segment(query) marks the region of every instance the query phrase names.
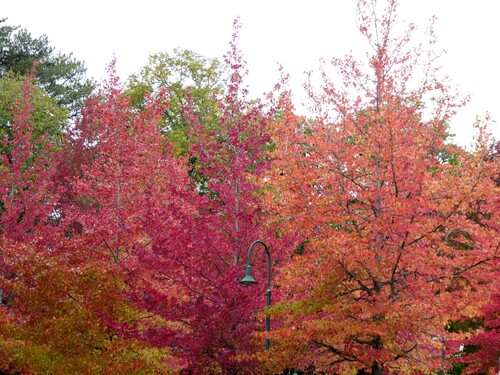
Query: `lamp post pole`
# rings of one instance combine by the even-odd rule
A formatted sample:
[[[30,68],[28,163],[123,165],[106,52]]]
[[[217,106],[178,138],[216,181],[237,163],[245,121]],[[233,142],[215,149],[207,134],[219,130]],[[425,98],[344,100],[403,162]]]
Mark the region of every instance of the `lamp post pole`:
[[[441,343],[441,361],[442,373],[445,374],[446,374],[445,369],[445,363],[446,359],[445,354],[445,348],[446,340],[445,336],[434,336],[433,338],[432,336],[432,341],[440,341]]]
[[[442,369],[443,375],[447,374],[445,372],[445,337],[443,336],[441,336],[441,342],[442,346],[441,351],[441,355]]]
[[[251,258],[253,247],[258,244],[261,244],[264,248],[266,252],[268,261],[268,267],[267,288],[265,293],[266,297],[266,305],[268,309],[271,304],[271,260],[269,248],[267,246],[264,242],[260,240],[255,240],[250,246],[248,252],[248,257],[246,269],[246,274],[244,278],[239,281],[242,285],[252,285],[258,282],[253,278],[251,268]],[[270,318],[269,313],[266,313],[265,329],[268,333],[270,330]],[[265,340],[265,349],[268,350],[270,345],[268,336]]]

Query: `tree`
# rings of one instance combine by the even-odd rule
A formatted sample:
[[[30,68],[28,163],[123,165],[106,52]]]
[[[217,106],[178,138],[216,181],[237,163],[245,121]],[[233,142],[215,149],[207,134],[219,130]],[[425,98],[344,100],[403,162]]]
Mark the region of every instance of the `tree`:
[[[450,358],[453,364],[450,374],[456,375],[461,374],[497,374],[498,359],[500,352],[499,328],[500,330],[498,315],[500,301],[498,294],[494,292],[489,303],[485,304],[482,310],[473,318],[451,321],[446,330],[452,333],[462,333],[460,339],[456,340],[447,341],[446,346],[452,350],[453,354]],[[499,284],[495,279],[492,284]]]
[[[271,338],[276,343],[265,358],[273,371],[288,367],[312,368],[332,373],[381,374],[385,372],[420,373],[442,368],[440,349],[432,345],[432,337],[443,337],[448,319],[459,316],[473,316],[489,298],[489,285],[494,276],[499,223],[494,218],[497,189],[491,177],[497,167],[483,157],[488,153],[484,141],[479,141],[475,152],[468,152],[447,143],[447,122],[461,103],[438,77],[433,67],[435,55],[408,47],[413,26],[401,37],[395,39],[397,1],[390,0],[382,17],[378,18],[378,2],[358,1],[359,29],[373,48],[368,57],[368,69],[362,67],[351,57],[332,60],[332,67],[338,70],[340,77],[334,81],[323,66],[321,92],[316,95],[311,84],[307,86],[311,98],[314,117],[309,120],[296,116],[286,93],[281,96],[282,110],[275,131],[274,172],[267,177],[271,185],[268,207],[276,207],[276,221],[282,232],[301,234],[303,247],[281,270],[278,278],[285,300],[274,308],[274,319],[282,318],[282,325]],[[471,218],[470,209],[479,203],[484,226]],[[423,82],[414,86],[419,65],[424,67]]]
[[[461,374],[484,373],[495,374],[497,370],[498,360],[500,353],[500,333],[499,312],[500,296],[497,292],[499,283],[498,276],[491,281],[491,286],[492,296],[482,309],[474,318],[454,320],[448,325],[447,330],[451,332],[465,332],[466,335],[471,335],[466,340],[462,339],[450,342],[449,345],[456,353],[452,359],[454,363],[454,370]],[[485,156],[485,160],[490,162],[490,168],[495,168],[490,175],[497,188],[500,187],[500,174],[498,161],[500,154],[500,142],[493,140],[490,145],[488,154]],[[468,216],[478,224],[484,226],[496,225],[496,222],[490,217],[489,213],[482,210],[483,202],[478,201],[469,211]]]
[[[190,141],[189,155],[196,160],[198,171],[204,178],[203,184],[196,184],[197,192],[201,193],[197,200],[198,217],[184,221],[182,228],[194,228],[194,237],[190,238],[184,249],[174,247],[169,237],[158,237],[152,241],[157,250],[157,255],[149,260],[151,273],[178,283],[177,291],[183,290],[184,299],[166,297],[163,292],[152,297],[152,306],[168,306],[169,313],[179,311],[169,319],[178,319],[185,324],[179,353],[186,362],[186,368],[196,373],[255,373],[258,369],[251,355],[261,348],[262,340],[253,340],[253,332],[263,329],[262,316],[255,316],[264,303],[264,298],[255,297],[264,292],[265,282],[255,291],[242,288],[237,282],[243,274],[240,256],[246,257],[247,248],[255,239],[262,238],[272,247],[273,261],[280,262],[283,252],[274,232],[264,226],[264,210],[260,203],[261,190],[258,183],[268,166],[266,155],[270,140],[266,130],[274,112],[257,101],[252,102],[247,99],[247,91],[243,83],[245,63],[237,45],[239,24],[236,19],[235,29],[225,61],[230,73],[226,84],[227,92],[216,102],[220,115],[220,123],[217,129],[207,129],[195,110],[187,106],[186,110]],[[256,279],[265,280],[267,268],[263,254],[255,258]]]
[[[43,135],[46,137],[46,142],[51,144],[56,148],[61,147],[63,129],[66,127],[68,112],[63,108],[59,107],[55,100],[49,97],[43,90],[38,87],[33,87],[31,95],[31,100],[33,108],[30,114],[32,121],[33,128],[31,130],[34,142]],[[23,89],[26,79],[30,80],[31,85],[36,86],[32,76],[20,77],[12,73],[6,73],[0,80],[0,137],[13,139],[13,129],[12,124],[17,104],[23,94]],[[8,150],[3,149],[1,153],[8,153]]]
[[[462,356],[458,356],[455,362],[468,364],[465,373],[469,374],[476,373],[480,373],[497,374],[498,359],[500,352],[500,328],[499,319],[500,297],[498,294],[494,294],[491,303],[487,304],[483,309],[482,314],[483,329],[478,332],[469,340],[465,341],[467,352]]]
[[[104,86],[100,92],[89,98],[80,118],[76,122],[74,135],[70,138],[69,159],[74,158],[76,166],[71,186],[74,206],[70,211],[75,215],[72,219],[82,225],[86,241],[94,241],[106,246],[115,263],[122,261],[121,248],[130,248],[131,242],[141,236],[144,223],[141,216],[146,191],[156,184],[160,185],[165,177],[157,175],[164,166],[167,162],[163,154],[161,134],[158,125],[167,103],[164,96],[146,99],[143,110],[137,111],[130,105],[130,100],[118,86],[118,78],[113,75],[114,68],[112,63],[110,80]]]
[[[219,130],[206,130],[193,100],[187,102],[184,109],[191,139],[190,155],[196,156],[207,185],[201,186],[189,176],[187,157],[174,155],[172,142],[161,139],[160,116],[165,109],[159,93],[149,96],[141,107],[134,107],[130,97],[119,88],[117,79],[112,78],[101,93],[90,99],[76,126],[74,143],[78,160],[86,160],[72,185],[77,214],[71,219],[81,225],[75,239],[91,245],[96,251],[90,256],[120,265],[126,274],[128,297],[140,309],[147,310],[160,320],[138,325],[130,321],[114,321],[114,328],[126,337],[137,338],[154,346],[171,348],[170,365],[175,369],[188,369],[196,373],[219,372],[233,373],[255,371],[255,362],[248,356],[257,348],[251,334],[262,322],[252,313],[262,306],[264,299],[254,299],[252,291],[237,284],[242,271],[237,256],[256,238],[273,239],[274,233],[261,228],[263,211],[258,202],[259,185],[255,182],[266,168],[265,147],[270,138],[264,132],[270,116],[261,104],[247,102],[242,84],[242,61],[234,40],[227,61],[233,71],[228,86],[228,94],[217,102],[221,115]],[[279,260],[279,252],[276,247],[274,258]],[[256,269],[264,274],[266,267]]]
[[[4,269],[0,276],[0,288],[4,296],[0,309],[0,372],[9,373],[169,373],[162,361],[168,357],[168,349],[151,348],[142,342],[121,337],[103,317],[124,321],[134,320],[147,321],[148,316],[125,301],[122,294],[124,282],[121,270],[114,265],[85,257],[92,249],[78,248],[72,244],[65,248],[50,252],[42,247],[11,241],[2,236],[0,240],[0,248]]]
[[[9,118],[4,132],[0,133],[1,138],[0,142],[1,160],[0,188],[2,193],[0,204],[1,210],[0,216],[1,232],[4,236],[20,241],[48,240],[49,236],[45,236],[47,228],[57,204],[57,195],[54,178],[57,155],[57,136],[66,113],[58,107],[38,88],[34,86],[34,79],[31,75],[21,80],[7,76],[0,78],[0,87],[4,88],[1,95],[3,106],[8,107],[10,111],[1,113],[4,118]]]
[[[191,100],[192,108],[200,118],[200,120],[208,130],[217,127],[219,115],[217,105],[217,96],[223,93],[223,83],[224,71],[221,63],[215,58],[209,59],[189,50],[174,49],[172,53],[158,53],[150,56],[148,64],[137,74],[133,75],[129,78],[127,94],[131,96],[133,105],[139,108],[143,106],[146,92],[154,94],[168,87],[170,103],[164,114],[164,121],[161,125],[162,133],[169,139],[174,142],[175,153],[179,155],[187,152],[189,141],[188,136],[189,126],[183,112],[186,105]]]
[[[162,368],[160,361],[169,354],[164,350],[153,349],[138,341],[120,338],[103,317],[126,321],[148,319],[123,298],[124,279],[122,270],[111,263],[103,263],[91,241],[78,241],[59,229],[68,229],[66,222],[72,217],[61,204],[57,174],[55,168],[61,155],[46,132],[34,135],[44,127],[36,110],[51,109],[40,118],[57,116],[59,107],[51,108],[52,100],[46,97],[34,83],[33,75],[21,81],[2,79],[6,83],[23,84],[11,109],[12,117],[8,134],[4,134],[1,145],[2,149],[0,184],[2,199],[0,253],[0,369],[11,372],[33,372],[38,373],[104,371],[110,368],[129,373],[141,369],[152,373]]]
[[[69,54],[55,53],[54,48],[50,46],[47,36],[43,35],[35,39],[27,30],[16,27],[2,25],[7,19],[0,19],[0,78],[9,72],[22,76],[29,73],[33,69],[35,62],[39,62],[36,73],[38,83],[52,98],[56,99],[58,104],[68,109],[70,115],[76,115],[94,86],[93,82],[85,76],[86,70],[82,62],[78,61]]]
[[[124,282],[122,296],[136,305],[140,309],[148,310],[151,319],[125,319],[121,316],[107,312],[102,313],[113,330],[130,340],[139,340],[147,345],[167,349],[181,346],[181,337],[186,340],[184,345],[188,345],[188,333],[179,327],[179,323],[189,311],[185,305],[179,306],[172,302],[178,298],[184,302],[192,302],[187,291],[196,288],[197,279],[191,280],[193,273],[186,274],[177,262],[181,253],[186,257],[194,247],[194,236],[192,224],[198,214],[196,203],[199,197],[188,174],[186,159],[174,157],[170,143],[164,143],[159,126],[164,111],[168,103],[161,92],[154,97],[145,98],[143,108],[138,110],[132,106],[130,97],[123,92],[111,66],[109,81],[89,99],[76,124],[69,154],[74,161],[84,161],[73,170],[69,195],[71,204],[67,209],[67,221],[71,227],[72,241],[87,251],[86,258],[109,265],[113,264],[120,269]],[[174,262],[174,266],[164,269],[166,261]]]
[[[217,103],[220,115],[219,126],[215,129],[207,129],[202,117],[197,114],[195,102],[191,102],[191,107],[186,109],[188,122],[190,127],[188,134],[192,142],[189,151],[190,157],[196,161],[196,172],[203,176],[203,184],[198,185],[201,191],[214,197],[208,202],[214,225],[223,229],[221,233],[225,238],[221,243],[230,247],[226,254],[234,254],[237,265],[240,254],[255,239],[267,232],[261,232],[264,212],[260,204],[259,187],[258,181],[269,166],[267,152],[271,146],[271,140],[267,129],[275,110],[257,100],[251,102],[247,98],[248,93],[243,81],[246,74],[243,57],[237,46],[240,25],[237,19],[234,25],[235,31],[230,45],[231,49],[225,56],[225,63],[231,74],[225,84],[227,92]]]

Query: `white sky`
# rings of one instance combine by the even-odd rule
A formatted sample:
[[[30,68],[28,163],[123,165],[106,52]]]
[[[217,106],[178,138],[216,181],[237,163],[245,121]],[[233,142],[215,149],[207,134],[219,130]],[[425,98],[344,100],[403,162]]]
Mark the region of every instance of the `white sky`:
[[[363,53],[367,47],[356,28],[355,0],[146,0],[138,1],[116,0],[89,0],[83,1],[59,0],[0,0],[0,18],[8,17],[6,24],[23,26],[35,36],[46,34],[53,47],[64,53],[72,52],[77,59],[84,61],[90,76],[99,79],[105,76],[105,68],[114,55],[117,59],[118,74],[124,79],[145,65],[149,55],[179,47],[192,50],[207,57],[221,58],[227,50],[232,31],[232,20],[239,15],[241,20],[240,43],[249,71],[247,82],[253,94],[257,95],[272,88],[277,79],[277,62],[281,63],[292,78],[292,86],[295,93],[299,93],[305,80],[304,71],[317,69],[320,58],[342,57],[351,51]],[[456,141],[465,146],[472,138],[472,124],[477,114],[483,116],[488,110],[495,120],[500,121],[500,71],[498,43],[500,36],[500,0],[400,0],[401,19],[413,22],[423,31],[432,15],[438,16],[437,33],[439,47],[448,50],[447,54],[441,61],[444,73],[451,77],[461,94],[472,94],[472,99],[466,109],[462,110],[452,123],[452,131],[457,134]],[[499,125],[492,130],[496,138],[500,138]]]

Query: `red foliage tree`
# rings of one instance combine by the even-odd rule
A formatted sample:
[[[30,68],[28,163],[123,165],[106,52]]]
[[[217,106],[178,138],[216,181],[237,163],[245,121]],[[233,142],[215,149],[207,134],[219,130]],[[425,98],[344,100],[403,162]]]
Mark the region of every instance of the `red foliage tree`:
[[[265,131],[273,112],[264,110],[264,105],[246,100],[246,90],[243,86],[244,63],[236,45],[237,37],[236,31],[226,61],[231,72],[225,96],[218,99],[220,122],[215,130],[206,129],[189,106],[185,108],[186,117],[191,129],[189,157],[195,161],[197,183],[184,183],[194,188],[184,199],[192,203],[187,211],[184,203],[177,209],[162,212],[149,234],[153,250],[141,259],[141,264],[149,267],[148,273],[156,279],[156,286],[152,283],[141,306],[157,313],[172,324],[172,328],[148,332],[151,342],[166,340],[177,352],[183,366],[196,373],[218,372],[231,373],[251,373],[255,371],[253,360],[248,357],[262,342],[252,342],[252,333],[263,328],[263,322],[253,316],[254,311],[263,307],[264,297],[258,299],[258,291],[264,292],[264,284],[256,291],[246,289],[237,282],[244,274],[240,256],[246,257],[247,246],[255,239],[262,238],[270,245],[275,245],[274,234],[263,227],[263,209],[259,202],[259,178],[267,167],[265,156],[269,138]],[[265,280],[266,264],[256,268],[259,280]],[[279,260],[278,246],[273,246],[273,258]],[[176,225],[166,224],[176,216]],[[257,257],[265,261],[265,256]]]
[[[158,130],[158,124],[166,104],[165,96],[161,93],[159,98],[150,98],[142,110],[136,111],[131,107],[129,99],[123,94],[118,86],[118,78],[113,75],[113,64],[110,68],[111,76],[102,91],[89,99],[75,127],[75,132],[68,153],[74,162],[73,178],[68,195],[73,205],[68,211],[67,221],[79,228],[83,235],[79,238],[87,244],[94,244],[98,253],[110,255],[113,262],[118,263],[130,255],[135,243],[144,235],[143,228],[146,223],[142,214],[145,194],[156,185],[159,190],[169,172],[166,167],[167,163],[161,145],[161,136]]]
[[[500,271],[497,270],[492,276],[491,289],[492,294],[490,302],[486,303],[482,310],[478,314],[472,322],[476,323],[481,322],[480,327],[472,335],[472,337],[466,340],[458,340],[450,343],[450,347],[458,353],[453,356],[454,361],[467,365],[464,374],[475,374],[479,373],[496,374],[498,369],[500,353],[500,296],[498,292],[500,281]],[[490,165],[493,170],[491,174],[493,180],[496,186],[500,187],[498,163],[500,147],[500,142],[494,140],[489,148],[489,154],[484,158],[491,163]],[[485,220],[483,219],[491,219],[487,212],[483,212],[480,208],[484,202],[477,202],[474,210],[471,210],[470,217],[474,219],[478,224],[486,225],[495,221]],[[465,331],[469,331],[467,323],[463,324]]]
[[[231,66],[234,70],[227,97],[221,100],[222,115],[219,133],[208,133],[187,107],[195,139],[191,157],[198,158],[198,171],[207,182],[208,192],[203,192],[189,176],[187,159],[174,157],[169,142],[162,139],[158,125],[165,102],[164,98],[150,98],[150,103],[139,111],[133,108],[113,77],[100,95],[89,100],[76,127],[73,155],[84,155],[78,159],[85,161],[71,186],[74,214],[68,214],[68,221],[78,223],[79,233],[73,242],[80,248],[93,249],[88,258],[109,260],[122,265],[127,278],[128,298],[141,308],[153,313],[160,321],[141,321],[139,325],[129,321],[108,320],[124,335],[139,338],[155,346],[171,348],[171,365],[201,373],[222,370],[229,373],[252,371],[249,360],[242,357],[256,348],[250,338],[259,321],[252,316],[253,308],[262,306],[260,299],[255,299],[252,292],[237,284],[243,270],[234,261],[235,257],[251,240],[266,233],[259,229],[261,210],[255,195],[259,187],[254,180],[263,168],[264,146],[268,139],[263,130],[269,118],[260,106],[251,107],[245,100],[241,88],[240,65],[236,62]],[[231,58],[237,59],[235,48]]]
[[[88,210],[81,215],[60,200],[58,178],[69,179],[69,175],[56,171],[56,166],[65,164],[58,159],[64,154],[55,151],[56,145],[49,142],[47,134],[35,134],[45,124],[33,113],[36,103],[33,99],[34,85],[32,77],[25,77],[21,96],[12,111],[11,137],[2,139],[1,187],[3,195],[1,216],[2,232],[0,241],[0,370],[9,373],[36,373],[101,372],[112,368],[120,372],[130,372],[139,369],[155,371],[157,365],[144,360],[141,351],[148,350],[145,345],[136,341],[119,338],[109,325],[104,324],[103,315],[118,321],[136,319],[141,314],[123,297],[124,279],[122,270],[111,262],[104,262],[96,241],[81,237],[64,236],[60,229],[67,229],[67,221],[78,219],[80,225],[85,224],[87,232],[91,232]],[[161,351],[148,351],[150,357],[161,356]],[[79,193],[89,191],[74,189]]]
[[[245,255],[249,244],[258,238],[265,238],[272,242],[272,237],[262,226],[264,213],[259,201],[260,180],[264,171],[268,169],[269,163],[266,152],[272,143],[267,128],[273,116],[273,110],[259,101],[250,102],[247,98],[247,90],[242,80],[246,74],[245,63],[237,45],[239,24],[237,19],[234,24],[235,32],[230,45],[231,49],[225,57],[225,62],[231,73],[226,84],[226,95],[218,99],[219,123],[216,129],[207,131],[204,125],[189,107],[185,109],[189,117],[191,142],[190,155],[196,160],[195,171],[202,176],[204,193],[210,194],[214,199],[207,200],[208,206],[203,209],[210,210],[213,230],[207,242],[216,242],[224,248],[220,251],[235,260],[225,259],[230,263],[238,264],[241,254]],[[223,237],[215,240],[214,235]]]
[[[454,362],[468,365],[463,372],[465,374],[476,374],[481,373],[492,374],[497,374],[500,351],[500,319],[499,315],[500,307],[500,296],[496,292],[492,297],[491,302],[486,305],[477,317],[482,320],[482,327],[476,331],[470,339],[451,342],[450,347],[454,348],[458,354],[454,354]]]
[[[21,94],[18,98],[12,111],[11,136],[7,132],[1,141],[1,173],[0,177],[1,205],[0,222],[2,235],[17,241],[27,242],[33,240],[43,242],[49,239],[47,229],[54,232],[55,228],[46,226],[51,220],[51,214],[55,213],[57,198],[54,179],[57,154],[54,150],[54,145],[47,141],[47,134],[34,136],[33,131],[34,127],[32,94],[35,89],[33,75],[24,78]]]

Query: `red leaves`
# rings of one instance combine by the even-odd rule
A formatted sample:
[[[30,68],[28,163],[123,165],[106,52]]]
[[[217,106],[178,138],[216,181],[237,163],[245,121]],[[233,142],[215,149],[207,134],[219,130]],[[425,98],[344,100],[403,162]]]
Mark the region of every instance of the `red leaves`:
[[[72,240],[94,260],[118,263],[123,269],[126,286],[123,293],[140,308],[154,315],[157,320],[135,324],[110,319],[107,323],[127,337],[140,339],[154,346],[172,347],[172,356],[181,359],[184,366],[203,374],[216,365],[228,371],[245,368],[250,372],[250,361],[239,358],[242,353],[250,353],[255,349],[250,337],[257,327],[248,306],[261,308],[263,300],[250,297],[253,293],[237,284],[241,270],[234,263],[238,255],[251,241],[266,233],[260,229],[263,215],[256,194],[259,187],[255,180],[267,166],[264,151],[269,138],[265,130],[271,114],[264,111],[262,106],[247,103],[236,79],[228,94],[218,102],[222,117],[216,133],[207,131],[189,107],[184,108],[191,126],[191,142],[190,157],[196,160],[196,171],[206,182],[206,187],[198,186],[189,177],[186,160],[174,157],[167,142],[163,142],[158,125],[160,116],[166,104],[162,98],[151,98],[142,111],[133,108],[112,78],[100,94],[90,98],[77,124],[71,154],[81,156],[81,168],[70,186],[73,205],[67,208],[67,219],[81,224],[81,233]],[[240,55],[232,55],[234,59],[240,61]]]
[[[34,89],[33,77],[29,76],[24,79],[21,93],[12,109],[13,117],[11,129],[12,135],[5,134],[1,142],[2,153],[1,157],[2,169],[2,175],[0,181],[0,189],[2,196],[2,212],[0,218],[3,235],[19,241],[28,241],[32,240],[44,242],[47,228],[46,224],[55,213],[57,196],[53,183],[55,171],[55,165],[54,161],[56,154],[53,150],[53,145],[48,142],[46,134],[33,134],[34,121],[31,115],[34,108],[32,101],[32,96]]]
[[[2,366],[15,350],[32,352],[46,359],[65,358],[53,367],[62,372],[98,372],[110,367],[122,373],[155,370],[166,362],[175,370],[187,370],[197,373],[270,373],[295,368],[342,373],[361,371],[428,372],[441,367],[441,348],[432,338],[446,335],[444,328],[450,319],[483,315],[486,329],[470,340],[485,350],[463,358],[467,362],[491,361],[497,351],[497,300],[485,307],[496,272],[498,225],[498,158],[488,154],[487,139],[479,139],[477,151],[468,152],[446,143],[446,123],[454,106],[461,104],[429,70],[428,80],[415,88],[408,87],[415,63],[411,48],[404,49],[410,35],[392,39],[393,13],[397,2],[389,1],[391,12],[379,19],[366,8],[375,3],[360,1],[360,30],[375,47],[366,70],[351,57],[331,60],[342,80],[330,79],[325,68],[321,73],[324,81],[319,94],[307,85],[315,116],[308,119],[296,115],[289,92],[285,89],[270,107],[247,99],[243,81],[245,65],[237,46],[238,22],[226,61],[231,71],[226,94],[217,100],[218,114],[206,125],[198,117],[189,97],[183,110],[190,128],[188,157],[175,157],[158,129],[169,98],[165,92],[148,97],[141,108],[132,107],[110,65],[111,79],[87,103],[64,147],[64,157],[52,150],[44,136],[33,137],[32,82],[28,79],[14,115],[12,138],[2,139],[2,236],[0,258],[0,303],[0,358]],[[250,289],[239,285],[248,245],[260,237],[271,247],[273,292],[271,351],[261,354],[265,282]],[[266,280],[266,265],[259,251],[252,260],[257,281]],[[58,221],[64,236],[53,230],[49,220]],[[57,160],[61,167],[57,178],[53,170]],[[29,357],[17,369],[34,361]],[[151,355],[158,360],[148,367]]]
[[[472,338],[468,340],[460,340],[453,343],[456,349],[460,354],[455,356],[455,362],[467,364],[467,367],[464,373],[469,374],[482,373],[497,374],[498,358],[500,351],[500,295],[494,291],[491,302],[485,305],[480,316],[483,320],[482,329],[476,331]],[[466,345],[464,353],[464,345]],[[493,283],[498,285],[498,282]]]

